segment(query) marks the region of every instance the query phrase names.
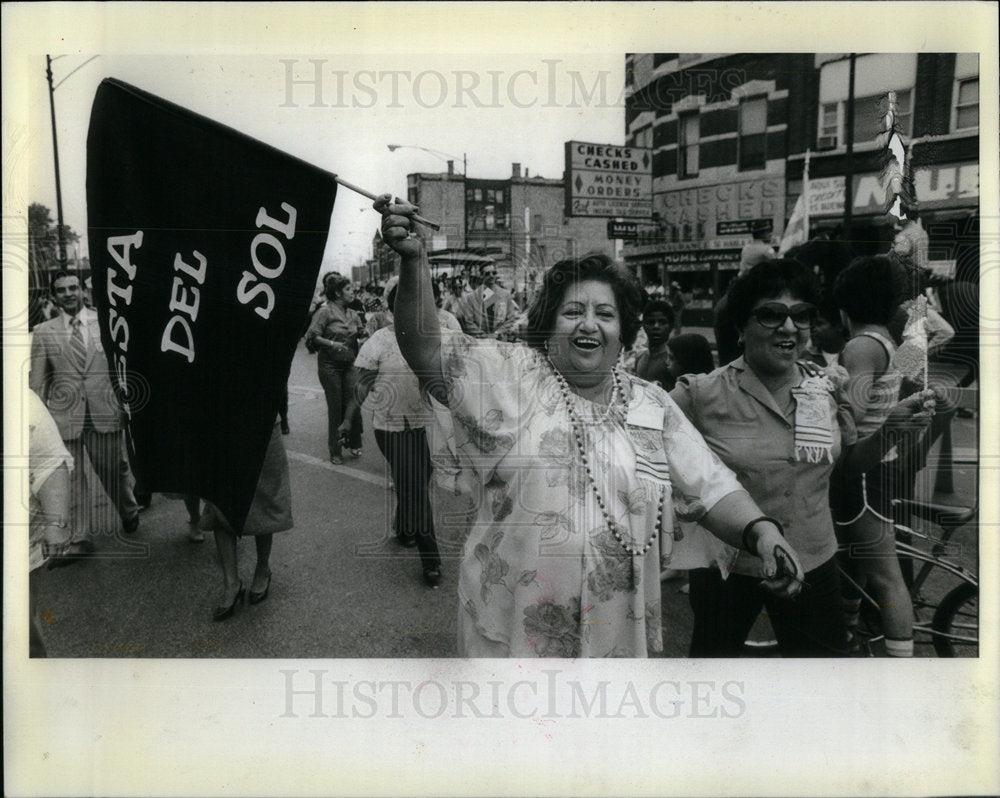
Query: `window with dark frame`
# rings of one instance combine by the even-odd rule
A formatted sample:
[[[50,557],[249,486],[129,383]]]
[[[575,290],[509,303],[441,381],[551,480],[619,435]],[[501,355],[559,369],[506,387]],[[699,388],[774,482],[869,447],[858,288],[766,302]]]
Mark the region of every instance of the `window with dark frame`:
[[[958,130],[979,127],[979,76],[972,78],[958,81],[956,88],[956,96],[955,129]]]
[[[839,104],[835,102],[822,104],[820,112],[820,123],[818,129],[818,145],[819,149],[824,149],[836,147],[840,141],[839,130]]]
[[[888,92],[882,94],[855,99],[854,138],[855,143],[871,141],[882,131],[883,119],[888,109]],[[911,90],[896,90],[896,109],[895,128],[903,136],[911,136]]]
[[[678,127],[679,136],[678,145],[679,158],[678,171],[678,177],[685,178],[698,176],[699,166],[699,113],[695,113],[680,115]]]
[[[887,93],[855,98],[854,111],[853,142],[857,144],[874,140],[880,131],[886,110]],[[825,103],[820,106],[820,116],[817,134],[817,148],[823,150],[846,145],[847,100]],[[912,89],[896,90],[896,129],[902,136],[910,136],[912,132]]]
[[[509,201],[506,187],[471,186],[466,188],[466,229],[470,232],[485,232],[509,229]]]
[[[744,100],[740,106],[739,124],[738,171],[758,170],[766,167],[766,155],[767,101],[765,96]]]

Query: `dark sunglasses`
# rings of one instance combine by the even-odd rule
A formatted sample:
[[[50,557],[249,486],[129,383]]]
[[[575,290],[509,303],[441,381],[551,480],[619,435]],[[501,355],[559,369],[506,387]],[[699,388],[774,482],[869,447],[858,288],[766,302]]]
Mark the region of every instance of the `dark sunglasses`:
[[[790,306],[777,302],[761,304],[751,311],[752,318],[763,327],[770,329],[776,329],[784,324],[790,316],[795,327],[801,330],[809,330],[817,318],[818,314],[817,307],[809,303],[800,303]]]
[[[485,277],[488,276],[496,276],[498,272],[494,271],[483,271],[485,272],[481,272],[481,276]]]

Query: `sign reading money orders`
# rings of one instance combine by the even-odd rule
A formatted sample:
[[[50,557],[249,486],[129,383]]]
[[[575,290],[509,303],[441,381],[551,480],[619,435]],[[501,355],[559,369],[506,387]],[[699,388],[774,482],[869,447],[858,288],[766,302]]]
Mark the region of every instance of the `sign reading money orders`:
[[[567,216],[650,218],[653,212],[652,193],[652,153],[650,149],[613,145],[570,141],[565,143],[565,212]]]
[[[227,127],[119,81],[107,78],[99,86],[92,109],[87,145],[88,232],[94,296],[104,346],[126,415],[134,472],[147,490],[192,494],[214,502],[235,530],[241,530],[251,503],[296,346],[308,312],[327,239],[336,192],[335,176]]]

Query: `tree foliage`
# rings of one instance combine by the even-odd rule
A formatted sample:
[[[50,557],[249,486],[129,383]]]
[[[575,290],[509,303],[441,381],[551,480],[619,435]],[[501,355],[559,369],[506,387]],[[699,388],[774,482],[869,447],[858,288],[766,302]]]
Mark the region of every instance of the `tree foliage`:
[[[31,203],[28,210],[29,276],[29,330],[47,317],[46,307],[49,290],[49,275],[59,264],[59,226],[52,216],[50,209],[39,203]],[[79,235],[69,227],[64,225],[63,230],[67,248],[79,241]]]
[[[39,203],[31,203],[28,210],[29,266],[33,276],[44,274],[59,263],[59,228],[48,207]],[[64,225],[63,230],[67,247],[79,241],[79,235],[73,231],[71,227]]]

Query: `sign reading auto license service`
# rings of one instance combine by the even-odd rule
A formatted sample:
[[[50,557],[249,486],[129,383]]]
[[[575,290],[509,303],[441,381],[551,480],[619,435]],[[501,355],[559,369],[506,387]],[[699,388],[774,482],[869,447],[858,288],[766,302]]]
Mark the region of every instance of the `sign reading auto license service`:
[[[652,153],[650,149],[613,145],[570,141],[565,143],[566,177],[565,183],[566,205],[566,216],[649,218],[652,214]]]

